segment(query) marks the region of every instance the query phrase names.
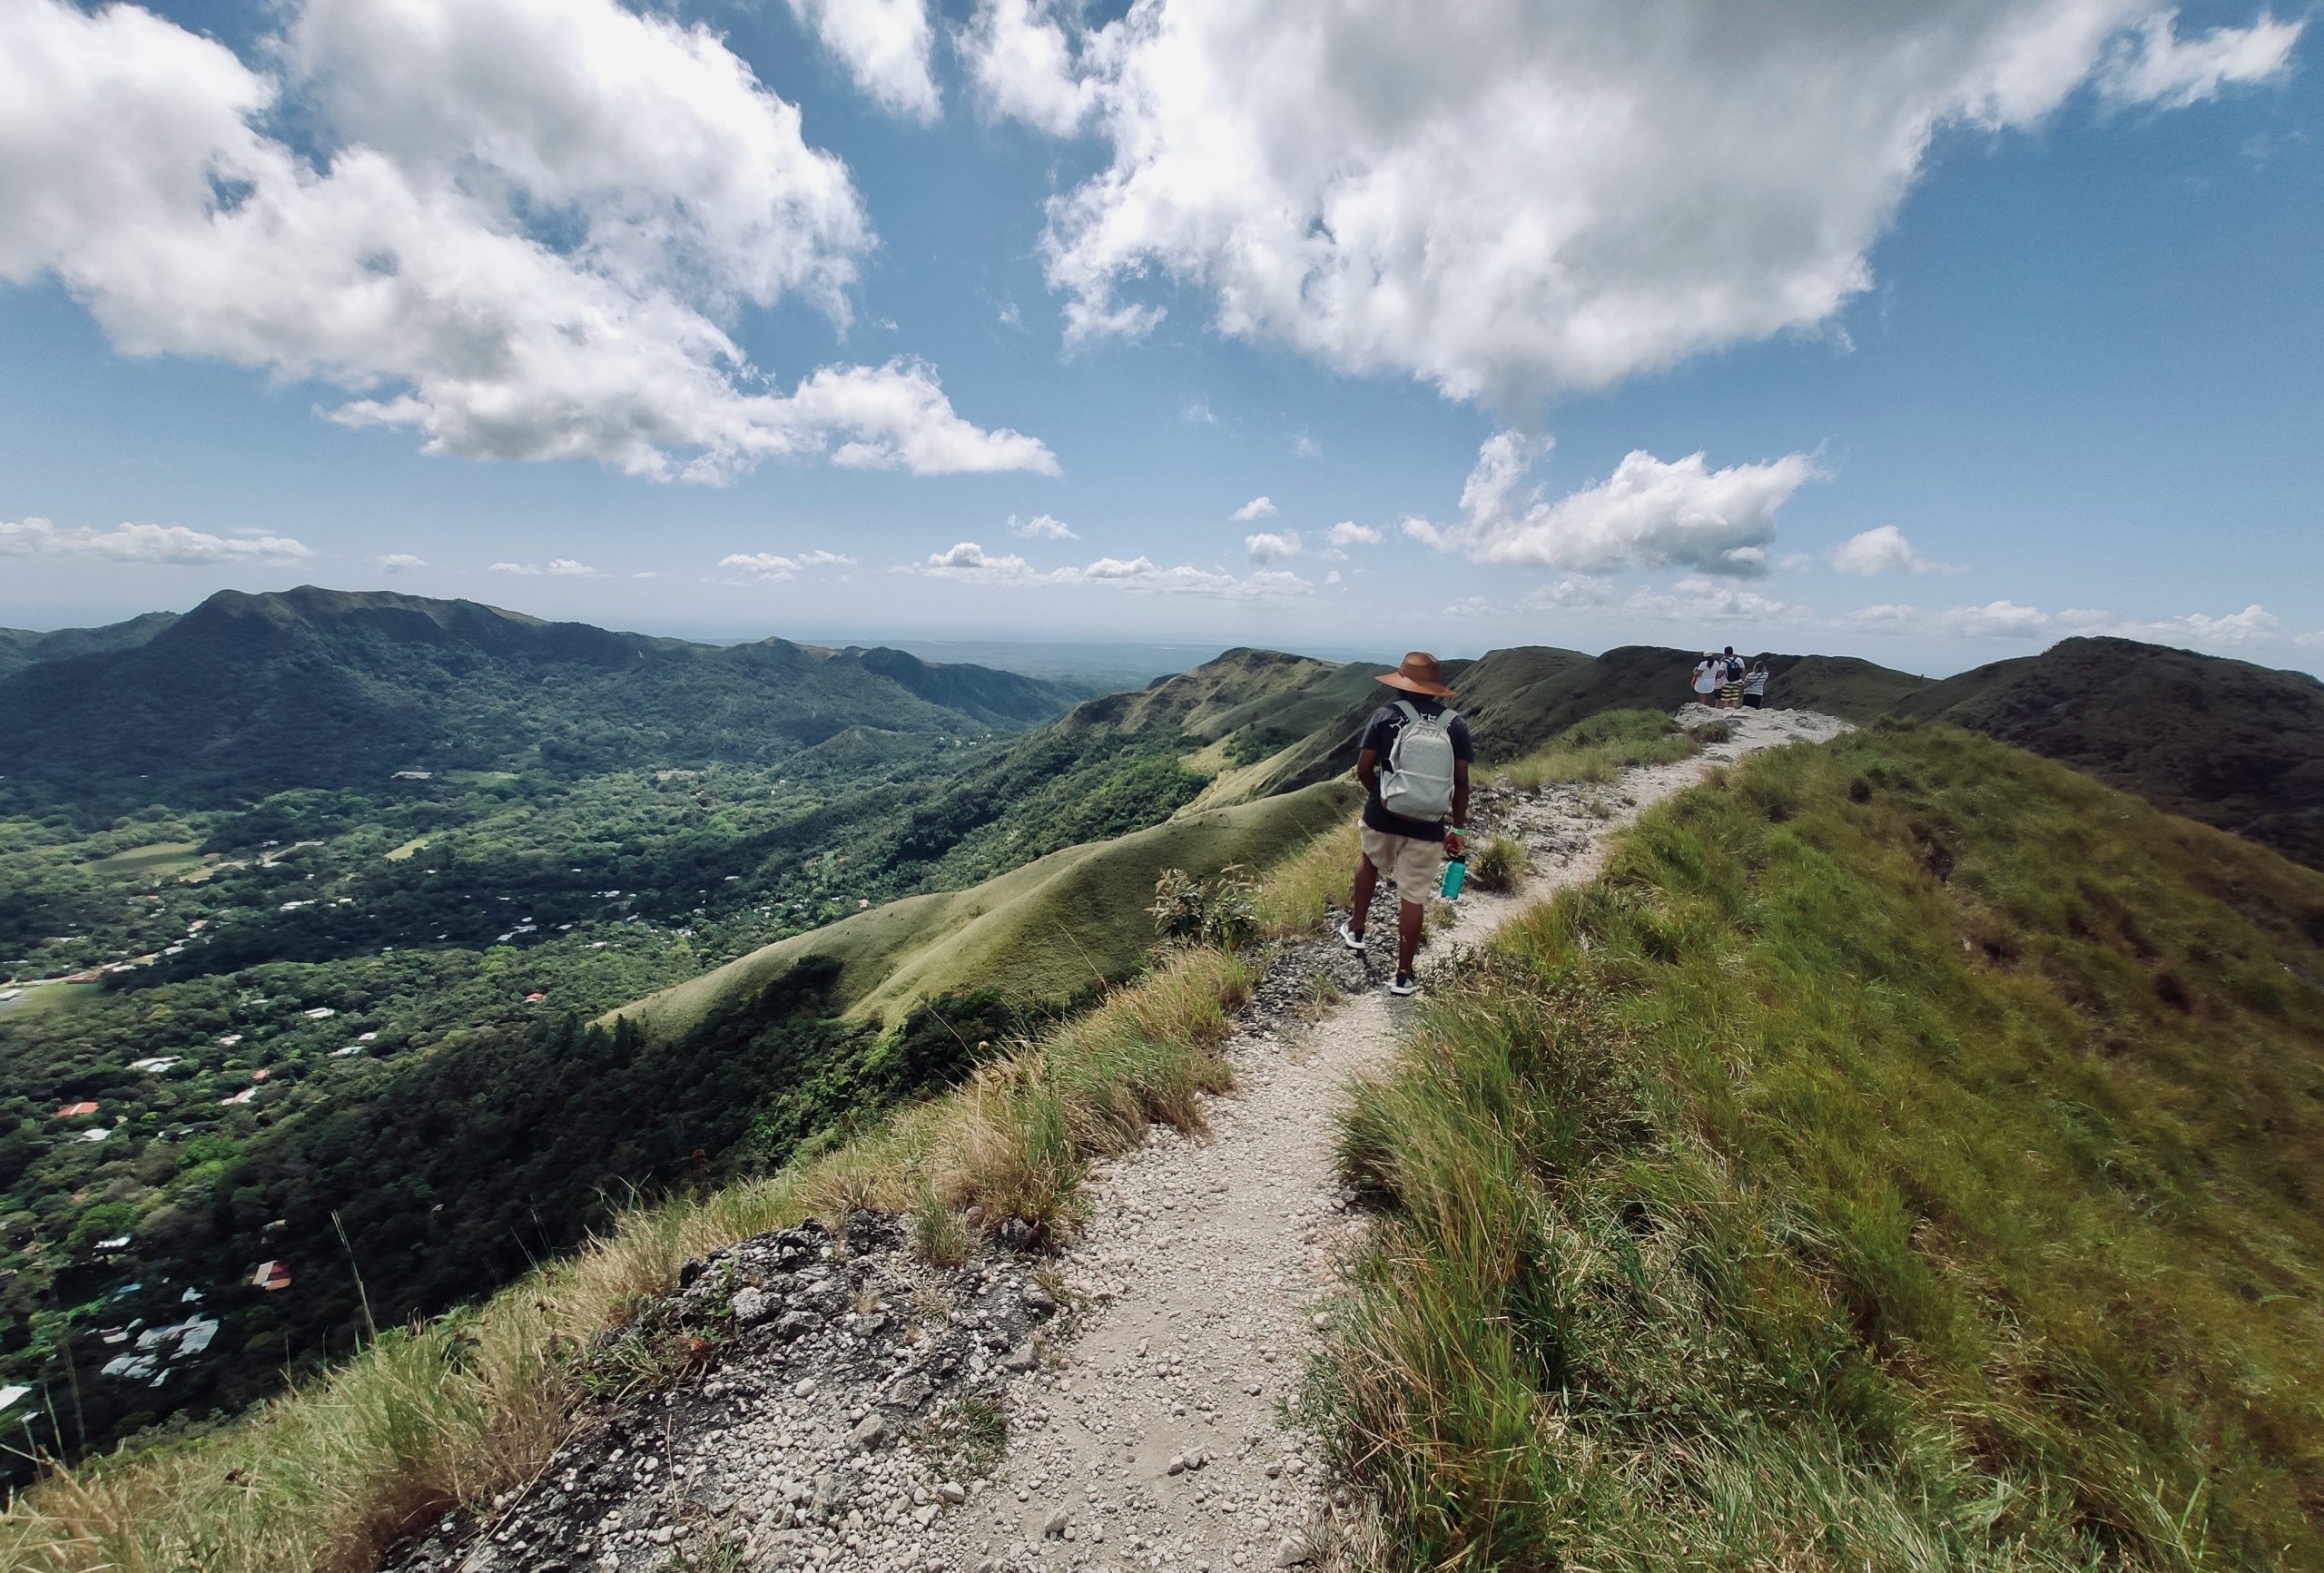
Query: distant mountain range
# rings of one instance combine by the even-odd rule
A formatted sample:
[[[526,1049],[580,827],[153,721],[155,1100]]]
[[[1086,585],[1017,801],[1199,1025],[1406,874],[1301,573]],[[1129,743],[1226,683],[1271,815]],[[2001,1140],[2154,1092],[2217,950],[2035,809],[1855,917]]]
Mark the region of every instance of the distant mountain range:
[[[546,621],[471,602],[305,588],[277,595],[219,594],[182,616],[159,612],[105,627],[41,634],[0,629],[0,769],[23,798],[89,803],[242,801],[290,787],[369,786],[401,770],[546,768],[559,774],[724,759],[766,763],[811,748],[877,758],[893,739],[1022,731],[1055,723],[1025,745],[1051,772],[1078,749],[1183,738],[1209,808],[1315,783],[1345,772],[1363,721],[1384,698],[1375,666],[1243,648],[1136,690],[1075,703],[1088,689],[977,665],[933,664],[894,649],[821,648],[776,639],[724,647]],[[2324,684],[2307,675],[2126,640],[2073,638],[2037,656],[1998,662],[1938,683],[1848,656],[1777,655],[1768,702],[1868,722],[1883,715],[1947,722],[2031,749],[2189,815],[2324,867]],[[1628,645],[1600,654],[1524,645],[1446,664],[1489,758],[1513,757],[1601,710],[1682,703],[1693,650]]]
[[[850,732],[966,735],[1021,729],[1058,716],[1085,690],[982,667],[932,664],[896,650],[815,648],[778,639],[719,647],[542,620],[471,602],[303,588],[280,594],[219,593],[182,617],[152,616],[103,629],[1,639],[18,667],[0,681],[0,772],[34,793],[74,800],[207,802],[250,799],[290,787],[372,786],[399,771],[547,769],[567,774],[653,763],[776,760]]]

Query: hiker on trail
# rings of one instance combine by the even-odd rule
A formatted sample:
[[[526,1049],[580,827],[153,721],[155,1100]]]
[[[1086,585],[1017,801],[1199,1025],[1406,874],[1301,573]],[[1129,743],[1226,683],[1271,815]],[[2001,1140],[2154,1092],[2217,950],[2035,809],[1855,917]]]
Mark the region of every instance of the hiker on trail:
[[[1745,707],[1756,709],[1764,708],[1766,691],[1771,675],[1768,664],[1768,659],[1764,654],[1755,659],[1744,677],[1742,692],[1742,703]]]
[[[1389,992],[1403,997],[1415,992],[1414,964],[1423,925],[1423,900],[1439,882],[1446,855],[1459,856],[1463,850],[1473,749],[1468,723],[1443,703],[1452,696],[1434,655],[1416,652],[1406,654],[1398,669],[1377,679],[1404,695],[1381,707],[1370,717],[1361,740],[1356,772],[1367,794],[1360,826],[1362,852],[1353,882],[1350,919],[1340,926],[1340,938],[1348,948],[1361,951],[1376,884],[1384,874],[1394,880],[1400,900],[1397,965]]]
[[[1690,681],[1698,703],[1707,705],[1714,704],[1717,692],[1724,677],[1724,660],[1717,652],[1707,650],[1693,670]]]
[[[1746,673],[1744,662],[1730,645],[1725,647],[1720,662],[1720,682],[1717,708],[1727,709],[1740,708]]]

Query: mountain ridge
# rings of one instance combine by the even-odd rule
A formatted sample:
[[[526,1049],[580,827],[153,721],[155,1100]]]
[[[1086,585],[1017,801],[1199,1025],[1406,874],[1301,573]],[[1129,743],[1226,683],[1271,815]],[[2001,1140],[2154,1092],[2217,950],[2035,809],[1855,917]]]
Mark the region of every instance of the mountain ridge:
[[[542,768],[566,772],[650,762],[683,765],[721,757],[768,762],[872,720],[884,731],[960,735],[1017,730],[1057,716],[1080,695],[1067,686],[986,669],[938,666],[885,648],[835,651],[776,638],[724,647],[544,619],[474,602],[304,586],[283,593],[221,592],[141,642],[44,660],[0,679],[0,772],[53,792],[144,802],[173,788],[212,801],[288,789],[370,784],[401,770]]]
[[[2312,868],[2324,868],[2324,683],[2305,673],[2111,636],[2063,640],[2040,654],[1994,663],[1937,683],[1896,702],[1891,713],[1902,718],[1948,722],[2059,761],[2175,812],[2266,844]]]

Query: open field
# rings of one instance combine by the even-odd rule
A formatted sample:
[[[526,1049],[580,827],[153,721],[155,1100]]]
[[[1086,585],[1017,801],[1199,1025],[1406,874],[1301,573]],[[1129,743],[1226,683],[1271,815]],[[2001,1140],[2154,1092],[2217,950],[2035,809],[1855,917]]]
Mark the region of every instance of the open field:
[[[89,861],[84,867],[93,874],[110,879],[155,880],[201,869],[205,861],[193,842],[161,842],[133,849]]]
[[[102,985],[92,983],[47,983],[24,988],[17,998],[0,1004],[0,1016],[25,1018],[42,1014],[68,1012],[100,997],[103,991]]]

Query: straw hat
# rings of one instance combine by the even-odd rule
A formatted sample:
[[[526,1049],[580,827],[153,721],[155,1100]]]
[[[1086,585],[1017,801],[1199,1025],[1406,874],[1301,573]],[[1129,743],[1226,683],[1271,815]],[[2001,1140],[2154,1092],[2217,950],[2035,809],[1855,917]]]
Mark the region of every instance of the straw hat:
[[[1443,682],[1440,664],[1434,655],[1420,652],[1413,652],[1406,654],[1396,671],[1378,675],[1377,682],[1412,693],[1444,698],[1452,697],[1454,691]]]

